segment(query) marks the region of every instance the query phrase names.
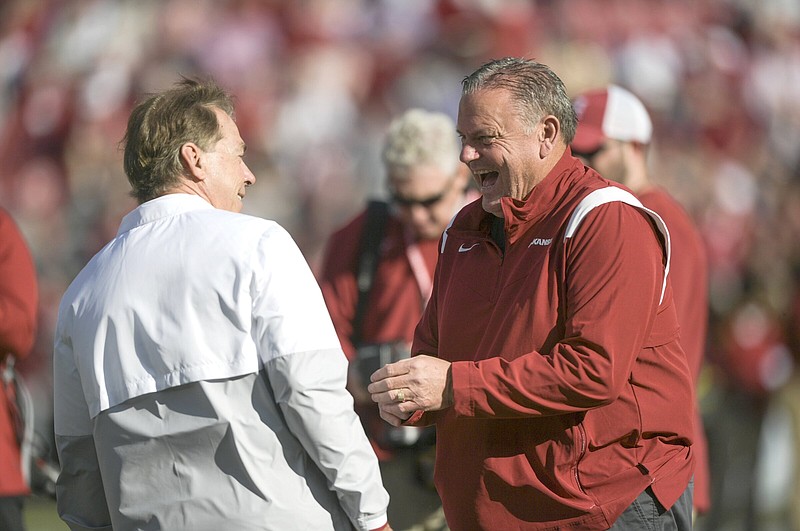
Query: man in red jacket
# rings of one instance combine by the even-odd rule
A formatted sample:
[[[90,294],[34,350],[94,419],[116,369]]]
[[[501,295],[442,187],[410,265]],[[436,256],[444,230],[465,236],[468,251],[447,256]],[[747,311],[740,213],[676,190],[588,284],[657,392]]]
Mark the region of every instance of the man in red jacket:
[[[574,104],[578,118],[578,126],[571,146],[573,153],[582,158],[603,176],[627,186],[645,206],[657,212],[665,222],[670,232],[673,254],[671,271],[674,298],[680,329],[680,342],[687,356],[695,387],[704,361],[708,315],[708,277],[707,258],[701,236],[694,223],[681,205],[662,187],[652,181],[648,167],[648,154],[653,129],[651,120],[644,104],[631,92],[614,84],[606,87],[585,92],[575,97]],[[699,408],[696,408],[693,452],[695,456],[694,493],[694,507],[698,514],[705,513],[710,507],[709,476],[706,439]]]
[[[0,368],[2,391],[0,395],[0,474],[0,530],[15,531],[24,529],[22,514],[23,498],[29,494],[28,484],[23,475],[20,454],[21,426],[13,382],[8,380],[7,375],[15,360],[20,360],[29,354],[35,340],[38,291],[36,272],[32,257],[24,239],[11,216],[4,210],[0,209]]]
[[[591,530],[691,529],[692,427],[694,400],[690,369],[680,344],[669,273],[670,255],[669,236],[661,219],[646,208],[625,188],[604,178],[571,155],[569,144],[575,135],[576,115],[563,83],[548,67],[530,60],[507,58],[488,62],[464,80],[456,127],[462,139],[461,160],[470,168],[483,199],[462,209],[442,235],[432,297],[416,330],[411,357],[375,371],[369,390],[384,419],[393,425],[437,425],[436,483],[450,529]]]

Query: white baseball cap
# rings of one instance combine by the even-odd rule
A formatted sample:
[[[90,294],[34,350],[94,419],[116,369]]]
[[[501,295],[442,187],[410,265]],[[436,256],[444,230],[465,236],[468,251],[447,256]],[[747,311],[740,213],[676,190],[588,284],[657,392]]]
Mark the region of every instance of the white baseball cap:
[[[581,94],[574,99],[573,103],[578,119],[578,124],[575,136],[571,144],[573,151],[577,153],[592,153],[598,149],[606,138],[627,142],[637,142],[645,145],[651,142],[653,126],[649,115],[643,103],[631,92],[616,85],[610,85],[605,88],[593,90]]]

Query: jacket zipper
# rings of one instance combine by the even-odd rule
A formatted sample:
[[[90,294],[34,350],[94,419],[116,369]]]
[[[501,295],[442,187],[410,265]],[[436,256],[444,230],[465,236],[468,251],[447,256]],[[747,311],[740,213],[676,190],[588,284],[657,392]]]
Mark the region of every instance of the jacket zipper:
[[[580,449],[579,454],[574,466],[573,471],[576,483],[578,487],[582,493],[586,494],[586,493],[582,486],[579,475],[578,466],[584,456],[586,448],[586,442],[584,429],[582,424],[578,424],[578,429],[579,447]]]

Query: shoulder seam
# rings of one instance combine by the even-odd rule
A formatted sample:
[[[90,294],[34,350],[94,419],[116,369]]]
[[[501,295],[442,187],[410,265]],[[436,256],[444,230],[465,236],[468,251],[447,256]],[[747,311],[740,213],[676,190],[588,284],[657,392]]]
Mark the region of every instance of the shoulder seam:
[[[669,231],[663,219],[654,211],[643,206],[641,202],[630,192],[614,186],[609,186],[595,190],[584,197],[573,211],[568,221],[564,237],[564,243],[574,235],[583,220],[590,211],[601,205],[617,201],[625,203],[646,212],[655,221],[656,225],[664,238],[666,259],[665,272],[659,304],[663,301],[668,275],[670,270],[671,254],[671,243]]]

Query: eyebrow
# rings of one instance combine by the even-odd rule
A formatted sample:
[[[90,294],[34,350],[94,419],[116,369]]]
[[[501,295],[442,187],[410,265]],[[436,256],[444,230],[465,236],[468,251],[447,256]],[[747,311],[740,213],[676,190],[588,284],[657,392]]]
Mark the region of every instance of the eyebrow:
[[[492,136],[499,136],[497,129],[487,126],[482,126],[471,132],[471,137]],[[456,129],[457,135],[463,137],[467,137],[468,135]]]

